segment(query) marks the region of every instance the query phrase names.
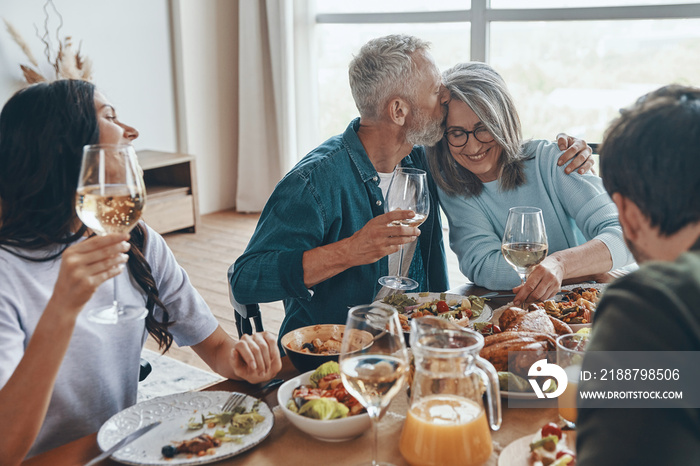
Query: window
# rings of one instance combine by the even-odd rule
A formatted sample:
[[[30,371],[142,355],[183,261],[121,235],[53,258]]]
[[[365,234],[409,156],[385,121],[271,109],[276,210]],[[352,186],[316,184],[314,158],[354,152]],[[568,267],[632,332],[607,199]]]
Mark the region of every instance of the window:
[[[318,87],[320,133],[319,142],[344,131],[349,122],[358,115],[349,87],[348,66],[354,54],[368,41],[373,38],[394,33],[404,33],[409,30],[411,34],[431,42],[431,53],[434,57],[439,68],[444,69],[460,61],[467,61],[469,56],[470,28],[469,23],[461,23],[399,24],[320,24],[317,29]]]
[[[317,77],[310,83],[317,86],[318,104],[318,141],[342,132],[357,112],[349,90],[347,67],[353,53],[371,38],[393,33],[413,34],[433,43],[431,51],[441,69],[472,59],[486,61],[503,75],[517,102],[525,137],[552,139],[560,131],[598,143],[606,127],[621,107],[629,105],[640,95],[669,83],[700,84],[700,33],[700,4],[679,0],[534,0],[527,2],[517,0],[459,0],[356,0],[352,3],[333,0],[315,0],[314,27]]]

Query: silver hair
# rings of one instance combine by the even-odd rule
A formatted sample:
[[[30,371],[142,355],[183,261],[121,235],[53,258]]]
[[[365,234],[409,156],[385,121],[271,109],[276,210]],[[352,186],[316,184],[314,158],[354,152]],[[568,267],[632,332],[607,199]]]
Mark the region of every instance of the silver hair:
[[[499,181],[500,188],[504,190],[513,189],[526,181],[522,162],[525,156],[522,151],[522,134],[520,120],[512,98],[502,77],[489,65],[479,62],[469,62],[456,65],[443,73],[443,82],[449,91],[452,99],[457,99],[467,104],[480,120],[502,149],[499,164],[503,168]],[[429,148],[429,160],[433,175],[440,186],[449,194],[478,195],[484,186],[477,176],[457,163],[451,155],[448,144],[444,138],[436,146]]]
[[[414,54],[427,51],[431,44],[413,36],[405,35],[389,35],[371,40],[364,45],[350,63],[349,68],[349,80],[353,97],[361,118],[371,120],[379,119],[384,107],[391,98],[398,96],[407,99],[411,105],[416,101],[417,90],[415,83],[421,69],[417,66]]]

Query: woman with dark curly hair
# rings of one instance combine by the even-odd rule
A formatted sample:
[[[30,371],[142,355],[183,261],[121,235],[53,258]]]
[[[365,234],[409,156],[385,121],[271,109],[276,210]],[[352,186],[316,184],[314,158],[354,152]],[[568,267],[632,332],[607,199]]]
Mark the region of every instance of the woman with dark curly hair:
[[[84,144],[128,144],[139,136],[137,130],[119,121],[113,106],[88,82],[69,79],[33,85],[14,94],[0,113],[0,337],[0,418],[6,421],[0,440],[3,464],[17,464],[29,453],[29,457],[94,432],[111,416],[136,402],[141,349],[149,333],[166,352],[174,341],[181,346],[190,346],[219,375],[256,383],[273,377],[282,366],[275,338],[265,333],[234,340],[223,330],[174,257],[162,237],[141,221],[131,232],[97,236],[79,221],[75,209],[76,191]],[[118,279],[119,301],[147,307],[147,319],[107,325],[91,323],[79,311],[113,302],[113,281]]]

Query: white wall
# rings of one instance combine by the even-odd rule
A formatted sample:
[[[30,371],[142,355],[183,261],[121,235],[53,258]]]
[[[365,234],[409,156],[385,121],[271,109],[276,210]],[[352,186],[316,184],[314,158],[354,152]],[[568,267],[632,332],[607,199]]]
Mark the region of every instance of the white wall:
[[[206,213],[233,207],[235,203],[238,132],[238,51],[238,0],[179,0],[182,53],[184,100],[188,146],[188,152],[197,155],[197,163],[200,212]]]
[[[59,33],[60,37],[71,36],[75,47],[82,41],[82,53],[92,59],[96,85],[115,106],[121,119],[139,130],[141,135],[135,143],[136,149],[176,151],[176,135],[173,86],[167,0],[54,0],[54,4],[63,18],[63,25]],[[35,34],[34,24],[43,35],[45,15],[43,8],[45,0],[0,0],[0,16],[9,21],[23,36],[46,75],[54,76],[44,55],[44,45]],[[28,62],[21,50],[12,40],[3,23],[0,23],[0,102],[4,103],[24,83],[19,65]],[[49,6],[50,17],[49,32],[54,45],[59,18]]]
[[[116,107],[120,118],[140,131],[140,137],[135,143],[136,148],[169,151],[177,151],[175,75],[172,58],[168,9],[168,0],[53,0],[64,21],[60,36],[71,35],[75,45],[82,40],[82,51],[94,61],[95,83]],[[179,8],[179,23],[183,79],[181,83],[182,108],[187,152],[196,155],[197,161],[200,212],[204,214],[233,207],[235,203],[238,105],[237,91],[238,75],[238,0],[171,0],[175,8]],[[51,70],[43,54],[43,43],[35,36],[34,24],[43,32],[45,0],[0,0],[0,16],[12,23],[30,45],[45,74],[50,74]],[[0,23],[0,102],[4,103],[24,83],[19,65],[28,61]],[[49,7],[51,14],[50,32],[54,38],[58,18]]]

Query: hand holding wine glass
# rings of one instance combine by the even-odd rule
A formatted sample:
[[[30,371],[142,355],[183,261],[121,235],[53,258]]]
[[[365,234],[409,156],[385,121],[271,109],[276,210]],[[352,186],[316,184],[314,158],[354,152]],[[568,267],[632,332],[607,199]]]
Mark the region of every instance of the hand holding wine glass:
[[[533,207],[512,207],[509,212],[502,241],[501,251],[505,259],[516,271],[520,277],[522,285],[524,284],[530,271],[544,260],[548,251],[548,245],[545,227],[541,209]]]
[[[409,371],[409,362],[403,334],[396,309],[383,304],[372,304],[353,307],[348,314],[339,360],[342,381],[348,392],[356,398],[366,409],[372,421],[373,435],[372,460],[371,465],[386,465],[389,463],[377,463],[377,425],[384,410],[396,394],[400,392]],[[372,344],[362,347],[358,342],[367,341],[357,336],[366,332],[372,335]]]
[[[141,216],[146,197],[145,186],[133,147],[129,145],[98,144],[85,146],[77,189],[76,210],[79,217],[85,225],[97,234],[102,236],[110,233],[129,232],[137,223]],[[114,285],[114,299],[112,305],[87,311],[87,318],[93,322],[113,324],[124,321],[144,318],[148,311],[142,306],[124,306],[118,301],[117,276],[112,281]]]
[[[414,212],[414,217],[393,222],[396,226],[405,226],[418,227],[427,219],[430,209],[430,203],[426,171],[407,167],[397,167],[389,185],[385,201],[385,208],[387,212],[395,210],[410,210]],[[380,277],[379,283],[384,286],[399,290],[409,290],[417,288],[419,284],[415,280],[402,276],[403,250],[403,245],[399,245],[398,269],[396,275]]]

